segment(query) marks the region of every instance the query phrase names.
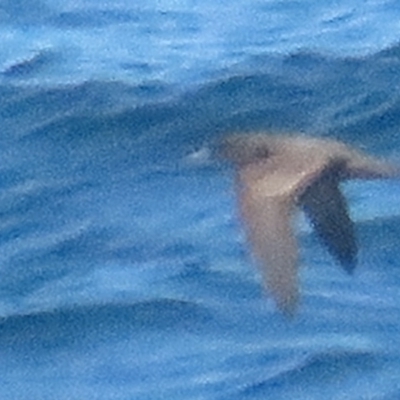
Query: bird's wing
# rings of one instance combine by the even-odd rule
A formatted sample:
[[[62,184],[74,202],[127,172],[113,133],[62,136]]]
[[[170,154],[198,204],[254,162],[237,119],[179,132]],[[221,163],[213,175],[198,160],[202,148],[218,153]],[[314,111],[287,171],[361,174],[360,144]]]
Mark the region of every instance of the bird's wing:
[[[292,226],[292,216],[297,200],[297,196],[316,180],[325,166],[323,161],[298,168],[296,166],[270,170],[263,170],[262,174],[250,173],[241,175],[242,182],[239,197],[241,212],[255,259],[261,271],[264,285],[275,300],[278,307],[289,316],[295,312],[299,295],[297,269],[297,245]],[[252,166],[252,168],[262,169],[262,165]]]
[[[352,272],[356,265],[358,248],[355,234],[354,224],[350,218],[346,201],[339,188],[339,181],[333,169],[322,175],[313,184],[309,186],[301,197],[301,203],[305,212],[309,218],[318,236],[332,254],[348,272]]]
[[[293,205],[287,198],[282,199],[276,198],[262,199],[243,197],[241,201],[242,212],[247,230],[248,236],[257,264],[260,268],[264,285],[282,311],[289,315],[295,312],[298,300],[297,255],[297,246],[291,224],[291,217]]]
[[[339,142],[332,142],[327,147],[329,152],[345,162],[345,166],[344,177],[347,179],[371,179],[400,178],[400,166],[370,155]]]

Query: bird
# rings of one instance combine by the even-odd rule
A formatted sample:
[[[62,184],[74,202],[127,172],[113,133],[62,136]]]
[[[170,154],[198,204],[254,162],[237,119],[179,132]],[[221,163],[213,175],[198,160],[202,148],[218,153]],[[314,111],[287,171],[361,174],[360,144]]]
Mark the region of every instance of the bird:
[[[350,179],[381,179],[399,176],[399,169],[392,164],[369,155],[342,142],[333,139],[309,137],[303,135],[258,133],[224,135],[219,144],[219,155],[233,165],[235,172],[235,183],[238,200],[239,212],[255,263],[260,269],[264,286],[275,302],[277,308],[287,316],[294,316],[297,312],[299,300],[298,263],[298,247],[292,223],[293,216],[298,209],[302,209],[307,217],[321,242],[337,262],[350,274],[357,265],[358,244],[356,239],[354,222],[350,218],[346,200],[340,189],[340,182]]]

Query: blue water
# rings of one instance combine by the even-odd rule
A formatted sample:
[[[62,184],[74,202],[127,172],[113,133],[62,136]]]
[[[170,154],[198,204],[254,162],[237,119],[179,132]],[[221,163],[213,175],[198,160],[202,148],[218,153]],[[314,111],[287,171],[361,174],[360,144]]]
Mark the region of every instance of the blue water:
[[[298,315],[291,322],[278,313],[261,286],[260,278],[251,262],[236,210],[231,169],[211,156],[214,143],[226,132],[259,130],[290,131],[337,138],[400,163],[400,45],[398,32],[400,9],[395,1],[216,1],[176,0],[142,1],[56,0],[50,1],[0,0],[0,124],[0,400],[163,399],[354,399],[387,400],[400,398],[400,217],[398,181],[352,182],[343,185],[357,228],[360,247],[359,264],[353,277],[347,276],[320,245],[303,218],[297,225],[301,249],[302,302]]]

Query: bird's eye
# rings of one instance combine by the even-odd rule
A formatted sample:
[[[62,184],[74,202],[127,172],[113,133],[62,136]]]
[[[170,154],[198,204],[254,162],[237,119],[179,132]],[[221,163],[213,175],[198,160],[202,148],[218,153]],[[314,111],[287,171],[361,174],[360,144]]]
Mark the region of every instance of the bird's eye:
[[[266,149],[265,147],[263,148],[259,148],[255,149],[254,155],[255,159],[257,159],[259,160],[268,158],[270,156],[270,152],[267,147]]]

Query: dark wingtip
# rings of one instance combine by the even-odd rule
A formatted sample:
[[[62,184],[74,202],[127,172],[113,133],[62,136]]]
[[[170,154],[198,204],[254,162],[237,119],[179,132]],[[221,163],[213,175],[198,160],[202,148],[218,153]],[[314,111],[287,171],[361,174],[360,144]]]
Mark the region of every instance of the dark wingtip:
[[[358,262],[357,257],[357,249],[353,247],[352,251],[348,252],[348,254],[340,254],[340,255],[336,253],[335,255],[341,266],[349,275],[353,274]]]
[[[353,275],[354,271],[356,268],[357,264],[357,260],[355,258],[354,260],[343,262],[341,262],[341,264],[344,269],[349,275]]]

